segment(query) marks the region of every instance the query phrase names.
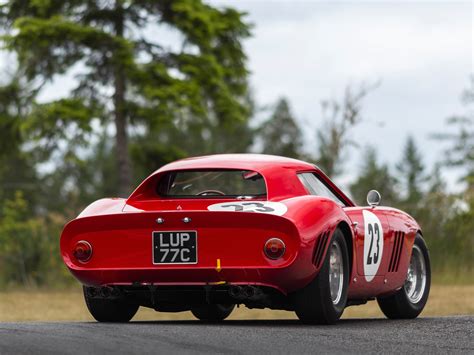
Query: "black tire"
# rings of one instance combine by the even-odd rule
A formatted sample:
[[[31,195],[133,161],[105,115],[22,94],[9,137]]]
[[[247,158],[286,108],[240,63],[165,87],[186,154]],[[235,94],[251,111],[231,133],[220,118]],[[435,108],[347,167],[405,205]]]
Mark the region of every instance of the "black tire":
[[[191,310],[192,314],[197,318],[202,321],[212,322],[216,322],[221,321],[227,318],[232,312],[235,306],[234,304],[227,305],[221,304],[207,304],[202,306],[194,307]]]
[[[128,302],[126,298],[112,299],[91,298],[88,291],[89,287],[83,286],[83,290],[85,302],[90,313],[98,322],[117,322],[121,323],[130,321],[136,313],[140,305]]]
[[[326,254],[323,264],[319,273],[308,286],[294,294],[294,301],[295,311],[298,317],[302,322],[310,324],[334,324],[341,316],[346,305],[349,277],[349,260],[346,242],[343,234],[340,229],[336,229],[333,235]],[[343,271],[342,292],[338,301],[335,305],[331,297],[329,276],[330,266],[330,252],[333,244],[337,244],[340,248],[343,264]]]
[[[413,249],[418,248],[421,252],[424,258],[426,275],[426,282],[420,299],[414,302],[409,298],[405,289],[405,285],[394,294],[386,297],[380,297],[376,299],[382,311],[388,319],[412,319],[417,317],[423,310],[427,302],[429,294],[431,282],[431,271],[429,253],[425,243],[421,235],[417,233]],[[412,258],[414,253],[412,249]]]

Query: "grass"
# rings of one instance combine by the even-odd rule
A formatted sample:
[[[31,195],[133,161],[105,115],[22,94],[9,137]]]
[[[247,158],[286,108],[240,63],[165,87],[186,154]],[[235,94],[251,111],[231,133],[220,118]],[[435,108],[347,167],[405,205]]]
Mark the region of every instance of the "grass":
[[[68,291],[10,291],[0,293],[0,322],[31,321],[93,321],[85,306],[80,287],[76,289]],[[421,316],[474,315],[474,285],[433,285],[428,303]],[[229,319],[297,319],[293,312],[266,310],[251,310],[242,306],[233,312]],[[180,320],[195,319],[190,312],[170,313],[160,313],[142,307],[133,320]],[[350,307],[345,310],[343,318],[384,317],[374,300],[365,305]]]

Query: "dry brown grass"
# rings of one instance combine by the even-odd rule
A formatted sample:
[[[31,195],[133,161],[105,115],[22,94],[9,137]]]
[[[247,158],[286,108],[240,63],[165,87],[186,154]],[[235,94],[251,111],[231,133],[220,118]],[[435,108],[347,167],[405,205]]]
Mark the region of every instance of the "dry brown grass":
[[[91,321],[92,319],[85,306],[79,287],[77,291],[59,292],[31,291],[33,292],[19,291],[13,291],[0,293],[0,322],[27,321]],[[422,316],[470,315],[474,314],[474,285],[450,286],[433,285],[430,298]],[[230,319],[296,319],[294,312],[264,310],[252,310],[241,307],[232,313]],[[149,309],[141,308],[133,320],[175,320],[194,319],[190,312],[172,313],[159,313]],[[343,318],[377,317],[383,317],[376,302],[370,302],[365,305],[346,308]]]

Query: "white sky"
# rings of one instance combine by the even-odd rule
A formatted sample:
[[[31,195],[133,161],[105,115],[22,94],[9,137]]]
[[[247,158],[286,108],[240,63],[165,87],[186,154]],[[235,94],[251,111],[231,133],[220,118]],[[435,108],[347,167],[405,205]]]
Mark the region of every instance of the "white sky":
[[[320,121],[320,101],[326,98],[342,96],[345,85],[381,80],[381,86],[367,97],[363,106],[365,121],[353,131],[360,145],[371,144],[378,147],[380,159],[393,165],[398,160],[407,135],[414,135],[429,167],[440,158],[442,150],[439,142],[430,139],[430,134],[446,130],[445,119],[452,114],[465,112],[459,100],[462,90],[467,87],[469,74],[473,73],[473,2],[446,2],[378,1],[365,2],[277,1],[223,1],[215,0],[210,2],[222,6],[233,6],[248,13],[248,19],[254,24],[253,37],[245,43],[252,73],[251,80],[259,104],[270,104],[280,96],[289,97],[294,112],[301,122],[311,140]],[[359,167],[360,151],[354,151],[348,156],[349,171]],[[348,173],[344,180],[351,179]],[[456,178],[448,173],[452,181]]]
[[[354,130],[354,136],[361,145],[372,144],[378,148],[380,159],[393,165],[398,161],[407,135],[414,135],[430,169],[434,162],[441,158],[442,144],[429,138],[431,134],[446,130],[445,119],[452,114],[466,112],[459,100],[461,92],[468,85],[468,77],[474,70],[473,25],[474,7],[472,2],[438,1],[392,1],[341,2],[337,1],[282,1],[208,0],[213,5],[235,7],[248,13],[247,20],[254,24],[253,37],[245,42],[251,73],[251,83],[259,105],[273,104],[279,96],[288,96],[294,113],[302,125],[308,140],[308,150],[315,149],[314,133],[320,122],[320,100],[334,97],[341,97],[345,86],[349,83],[356,85],[362,81],[369,82],[381,81],[381,85],[365,99],[363,114],[366,120]],[[72,87],[72,80],[57,81],[43,93],[42,98],[52,98]],[[348,155],[348,168],[340,183],[351,179],[351,171],[359,167],[360,150],[356,149]],[[12,57],[0,56],[0,68],[5,68]],[[445,172],[452,185],[456,178],[455,172]],[[169,40],[179,39],[174,34],[170,34]]]

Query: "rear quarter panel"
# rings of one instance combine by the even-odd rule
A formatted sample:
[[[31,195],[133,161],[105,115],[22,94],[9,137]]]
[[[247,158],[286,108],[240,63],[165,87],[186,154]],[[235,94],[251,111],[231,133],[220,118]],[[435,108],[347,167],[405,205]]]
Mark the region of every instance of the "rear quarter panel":
[[[288,211],[285,217],[289,218],[296,225],[299,232],[301,244],[299,257],[302,261],[304,270],[313,270],[308,275],[302,286],[306,286],[318,273],[322,264],[314,265],[314,258],[315,248],[319,239],[324,232],[329,232],[330,237],[337,227],[342,223],[346,224],[347,230],[351,232],[351,245],[354,238],[350,227],[351,222],[344,211],[340,206],[330,199],[317,196],[307,195],[288,199],[283,201],[288,207]],[[352,245],[348,246],[351,262],[351,275],[355,270],[354,257]],[[324,248],[322,261],[327,253],[329,242],[327,242]]]

